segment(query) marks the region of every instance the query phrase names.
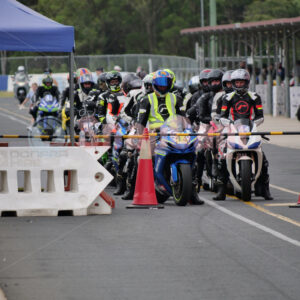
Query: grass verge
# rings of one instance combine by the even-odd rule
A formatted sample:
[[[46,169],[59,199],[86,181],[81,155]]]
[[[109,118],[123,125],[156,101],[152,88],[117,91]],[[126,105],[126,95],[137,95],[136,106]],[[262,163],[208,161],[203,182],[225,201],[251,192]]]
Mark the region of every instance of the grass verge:
[[[0,91],[0,98],[7,98],[15,96],[14,95],[14,93],[12,92],[4,91]]]

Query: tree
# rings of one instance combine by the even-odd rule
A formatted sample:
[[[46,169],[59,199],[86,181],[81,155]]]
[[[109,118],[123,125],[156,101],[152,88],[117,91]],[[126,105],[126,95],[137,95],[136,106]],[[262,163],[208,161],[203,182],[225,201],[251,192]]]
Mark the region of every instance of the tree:
[[[242,22],[244,21],[244,12],[246,7],[254,1],[252,0],[230,0],[232,1],[224,0],[218,0],[217,3],[217,23],[220,24],[228,24]]]
[[[245,15],[245,21],[257,21],[273,19],[280,18],[289,18],[298,16],[300,7],[299,0],[255,0],[246,8]]]

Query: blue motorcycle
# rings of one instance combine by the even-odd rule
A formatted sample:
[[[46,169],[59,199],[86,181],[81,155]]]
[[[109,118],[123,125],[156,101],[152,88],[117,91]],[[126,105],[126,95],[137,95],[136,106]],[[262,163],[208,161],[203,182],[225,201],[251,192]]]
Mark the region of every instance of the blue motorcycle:
[[[176,136],[168,135],[166,134],[183,133],[192,133],[192,128],[189,122],[186,118],[179,116],[175,116],[168,119],[160,129],[161,136],[154,150],[155,158],[154,171],[156,195],[159,203],[164,203],[172,195],[177,206],[185,206],[192,196],[192,170],[196,157],[196,147],[199,140],[194,136]]]
[[[42,97],[38,106],[38,110],[36,122],[33,125],[29,130],[29,139],[31,139],[31,136],[46,135],[50,138],[41,138],[41,141],[51,141],[54,139],[50,136],[63,136],[65,132],[62,129],[62,125],[61,121],[58,117],[59,110],[60,106],[57,99],[50,94],[47,93],[43,98]],[[39,145],[41,144],[37,141],[32,144]]]

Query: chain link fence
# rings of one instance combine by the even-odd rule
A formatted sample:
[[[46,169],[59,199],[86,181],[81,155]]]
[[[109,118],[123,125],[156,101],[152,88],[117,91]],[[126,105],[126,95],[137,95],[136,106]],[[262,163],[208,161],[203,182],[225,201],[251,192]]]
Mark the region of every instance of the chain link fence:
[[[168,68],[173,70],[179,80],[186,82],[194,75],[199,74],[200,71],[198,62],[194,59],[186,57],[156,55],[138,54],[126,54],[122,55],[103,55],[75,56],[75,68],[85,67],[94,72],[99,67],[103,67],[105,71],[111,71],[116,65],[121,67],[122,71],[135,72],[139,66],[148,73],[163,68]],[[44,72],[45,68],[50,67],[54,73],[61,73],[68,72],[68,56],[27,56],[25,57],[8,57],[1,60],[1,69],[5,76],[14,74],[18,66],[23,65],[29,74],[38,74]]]

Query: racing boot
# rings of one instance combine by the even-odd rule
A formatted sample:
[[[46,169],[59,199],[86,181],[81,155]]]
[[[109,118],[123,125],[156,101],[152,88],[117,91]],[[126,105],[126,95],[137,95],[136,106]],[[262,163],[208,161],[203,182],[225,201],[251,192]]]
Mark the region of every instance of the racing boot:
[[[269,185],[265,185],[263,189],[263,196],[265,200],[272,200],[275,199],[271,196],[269,188]]]
[[[220,201],[224,201],[226,198],[226,184],[222,183],[218,185],[218,192],[216,196],[212,198],[214,199],[212,200]]]
[[[118,173],[117,176],[116,180],[117,186],[117,190],[112,194],[115,195],[121,195],[125,192],[126,188],[126,179],[123,173],[122,174]]]
[[[269,165],[265,155],[263,152],[263,161],[261,175],[260,174],[262,185],[262,195],[265,199],[266,200],[273,200],[273,198],[270,193],[269,186],[269,180],[268,165]]]
[[[196,188],[197,187],[193,186],[192,197],[191,196],[190,204],[195,205],[203,205],[204,203],[204,201],[200,199],[200,198],[196,190]]]
[[[133,186],[130,184],[128,184],[127,189],[125,193],[121,198],[124,200],[133,200],[134,192],[134,186]]]

